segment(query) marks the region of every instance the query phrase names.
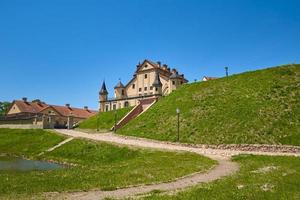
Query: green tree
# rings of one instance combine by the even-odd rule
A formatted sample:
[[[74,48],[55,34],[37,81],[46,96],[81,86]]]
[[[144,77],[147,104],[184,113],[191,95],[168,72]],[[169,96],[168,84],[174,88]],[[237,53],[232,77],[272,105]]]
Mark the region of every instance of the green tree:
[[[1,116],[5,115],[6,111],[7,111],[11,104],[10,102],[0,102],[0,116]]]

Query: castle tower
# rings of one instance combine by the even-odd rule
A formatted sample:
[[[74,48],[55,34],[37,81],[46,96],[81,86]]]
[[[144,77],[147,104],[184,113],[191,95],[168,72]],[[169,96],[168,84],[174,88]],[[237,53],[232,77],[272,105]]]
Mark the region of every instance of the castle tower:
[[[179,75],[177,71],[175,70],[177,69],[173,69],[172,71],[172,75],[170,76],[169,83],[170,92],[171,92],[177,89],[177,88],[184,83],[182,81],[183,75]]]
[[[115,98],[117,99],[121,99],[126,97],[126,94],[125,87],[122,83],[120,79],[118,83],[114,88],[115,90]]]
[[[159,75],[159,74],[156,70],[155,75],[155,79],[152,85],[154,88],[154,94],[157,95],[162,95],[162,85]]]
[[[99,93],[99,101],[100,99],[99,104],[100,102],[99,106],[100,104],[99,108],[100,106],[99,110],[100,112],[104,112],[105,110],[105,103],[108,99],[108,93],[106,88],[105,81],[103,81],[101,89]]]

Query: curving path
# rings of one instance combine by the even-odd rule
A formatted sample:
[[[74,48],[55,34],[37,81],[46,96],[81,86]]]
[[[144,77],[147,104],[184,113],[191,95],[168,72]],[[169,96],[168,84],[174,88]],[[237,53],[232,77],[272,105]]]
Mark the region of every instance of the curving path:
[[[230,160],[230,156],[242,153],[246,153],[260,155],[277,155],[300,156],[300,154],[294,153],[258,152],[251,152],[215,149],[191,147],[176,143],[163,142],[152,140],[132,137],[122,136],[110,133],[98,134],[91,134],[73,130],[66,130],[58,129],[57,132],[76,138],[82,138],[119,144],[124,145],[146,148],[151,148],[160,150],[181,151],[193,152],[210,158],[219,161],[218,165],[209,171],[204,173],[197,173],[177,179],[171,182],[148,185],[135,186],[133,187],[119,189],[112,191],[102,191],[100,190],[84,192],[60,193],[48,193],[46,197],[56,199],[73,199],[94,200],[108,198],[125,198],[131,196],[147,193],[156,190],[168,191],[177,190],[196,185],[200,183],[209,182],[234,173],[239,169],[238,165]]]

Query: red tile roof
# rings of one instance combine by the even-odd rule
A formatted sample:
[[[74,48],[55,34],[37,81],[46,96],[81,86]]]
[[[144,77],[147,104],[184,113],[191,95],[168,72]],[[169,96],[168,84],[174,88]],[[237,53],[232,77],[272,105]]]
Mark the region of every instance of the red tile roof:
[[[82,118],[87,118],[92,116],[96,114],[97,112],[98,111],[82,109],[78,108],[63,106],[52,105],[50,106],[63,116],[65,116],[66,117],[71,115],[75,117]]]
[[[36,114],[48,108],[52,108],[58,112],[61,116],[65,116],[66,117],[71,115],[75,117],[82,118],[87,118],[92,116],[96,114],[98,112],[96,111],[87,109],[75,108],[71,107],[54,105],[50,105],[42,103],[34,102],[26,102],[21,100],[17,100],[13,102],[14,105],[15,103],[22,113],[31,113]]]
[[[31,102],[25,102],[21,100],[17,100],[13,102],[13,104],[15,103],[20,110],[21,112],[32,113],[38,113],[42,110],[43,110],[48,107],[50,106],[48,105],[43,103]]]

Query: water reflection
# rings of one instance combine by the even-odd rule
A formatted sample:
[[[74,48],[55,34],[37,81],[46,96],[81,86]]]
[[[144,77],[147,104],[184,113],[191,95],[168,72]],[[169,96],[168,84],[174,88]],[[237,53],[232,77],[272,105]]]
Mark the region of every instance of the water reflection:
[[[10,157],[4,156],[6,157],[0,157],[0,170],[4,170],[23,171],[42,170],[55,170],[63,168],[63,165],[58,164],[45,161],[29,160],[21,158],[14,157]]]

